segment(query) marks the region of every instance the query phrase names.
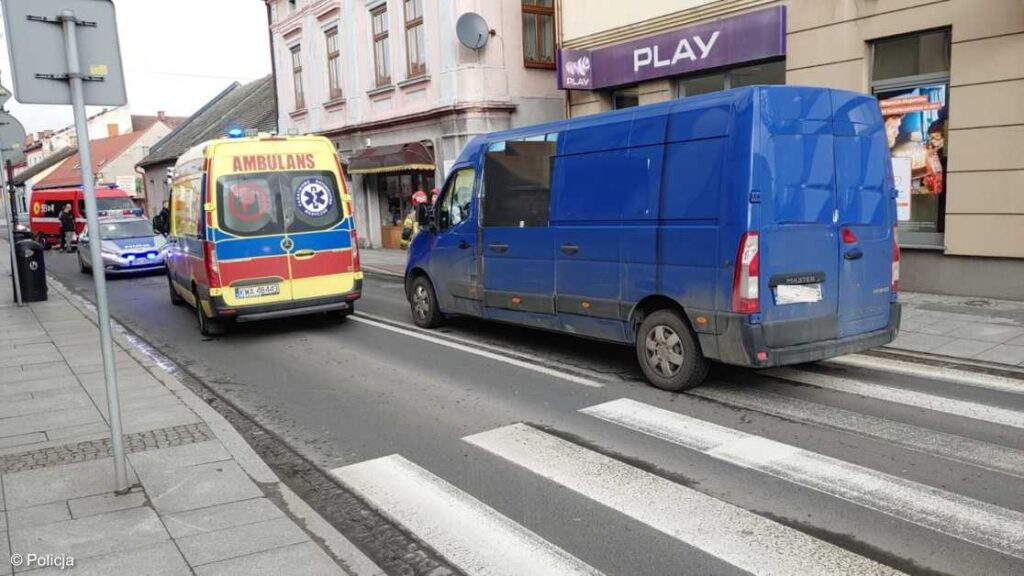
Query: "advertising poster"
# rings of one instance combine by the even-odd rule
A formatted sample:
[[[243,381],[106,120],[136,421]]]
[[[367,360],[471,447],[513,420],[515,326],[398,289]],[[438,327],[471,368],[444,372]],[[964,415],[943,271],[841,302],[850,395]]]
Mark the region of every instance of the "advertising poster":
[[[906,159],[910,165],[910,176],[908,186],[910,201],[908,218],[899,217],[911,229],[929,232],[938,231],[940,199],[945,190],[947,93],[946,84],[926,86],[881,92],[877,94],[885,126],[888,143],[894,162],[894,170],[897,169],[896,159]]]
[[[911,192],[910,188],[911,180],[911,159],[904,157],[894,157],[892,160],[894,183],[898,193],[897,200],[896,199],[898,221],[902,222],[909,221],[911,217]]]

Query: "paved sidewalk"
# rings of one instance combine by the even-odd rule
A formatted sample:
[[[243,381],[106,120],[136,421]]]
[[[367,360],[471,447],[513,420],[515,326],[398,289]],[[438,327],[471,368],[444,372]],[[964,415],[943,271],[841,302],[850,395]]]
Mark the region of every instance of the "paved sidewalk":
[[[223,417],[119,335],[114,340],[131,489],[127,495],[113,495],[113,461],[110,455],[103,373],[96,326],[85,312],[85,305],[51,282],[48,301],[17,308],[13,303],[7,242],[0,241],[0,416],[0,576],[28,572],[39,576],[62,573],[57,563],[62,556],[73,558],[75,575],[315,575],[378,574],[382,571],[285,486]],[[24,566],[29,554],[54,558],[49,567]],[[22,566],[11,566],[11,554],[21,554]]]
[[[886,348],[915,352],[921,352],[1019,367],[1024,367],[1024,302],[906,292],[901,292],[904,309],[900,337]],[[404,277],[406,252],[398,250],[365,249],[360,252],[363,267],[368,273]]]
[[[407,258],[407,252],[402,250],[386,249],[360,249],[360,262],[364,271],[374,273],[391,276],[404,277]]]
[[[904,309],[900,336],[888,347],[898,349],[994,363],[1024,368],[1024,302],[919,293],[901,293]]]

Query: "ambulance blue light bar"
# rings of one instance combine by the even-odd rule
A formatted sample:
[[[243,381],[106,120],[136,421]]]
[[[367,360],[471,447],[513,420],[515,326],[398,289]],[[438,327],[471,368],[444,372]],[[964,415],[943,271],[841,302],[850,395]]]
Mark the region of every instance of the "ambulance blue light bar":
[[[231,130],[227,132],[228,137],[233,139],[240,138],[244,138],[245,134],[244,130],[240,128],[236,128]]]

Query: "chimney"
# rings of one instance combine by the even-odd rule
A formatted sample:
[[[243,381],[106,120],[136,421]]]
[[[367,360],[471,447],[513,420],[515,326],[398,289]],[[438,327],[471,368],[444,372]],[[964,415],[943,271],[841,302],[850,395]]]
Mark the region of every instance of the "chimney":
[[[157,116],[159,121],[164,122],[166,121],[166,112],[161,110],[157,112]]]

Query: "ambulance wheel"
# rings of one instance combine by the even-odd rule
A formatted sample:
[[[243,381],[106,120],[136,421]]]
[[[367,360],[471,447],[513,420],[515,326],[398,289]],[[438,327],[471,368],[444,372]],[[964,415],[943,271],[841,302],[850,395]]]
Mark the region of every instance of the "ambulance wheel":
[[[201,334],[205,336],[215,336],[224,334],[224,328],[223,324],[208,317],[203,308],[202,303],[197,292],[194,292],[196,307],[198,326]]]
[[[170,299],[172,305],[177,306],[181,306],[184,301],[174,288],[173,282],[170,274],[168,271],[167,277]]]
[[[645,318],[638,331],[636,341],[636,350],[639,363],[649,382],[660,389],[676,392],[696,387],[702,383],[709,369],[709,363],[703,356],[696,338],[692,331],[679,314],[671,310],[658,310]]]
[[[411,287],[409,299],[414,323],[421,328],[435,328],[443,323],[443,317],[438,308],[435,292],[429,279],[422,275],[414,279]]]
[[[40,233],[37,238],[38,243],[39,243],[44,251],[50,250],[51,245],[49,243],[45,235]]]

